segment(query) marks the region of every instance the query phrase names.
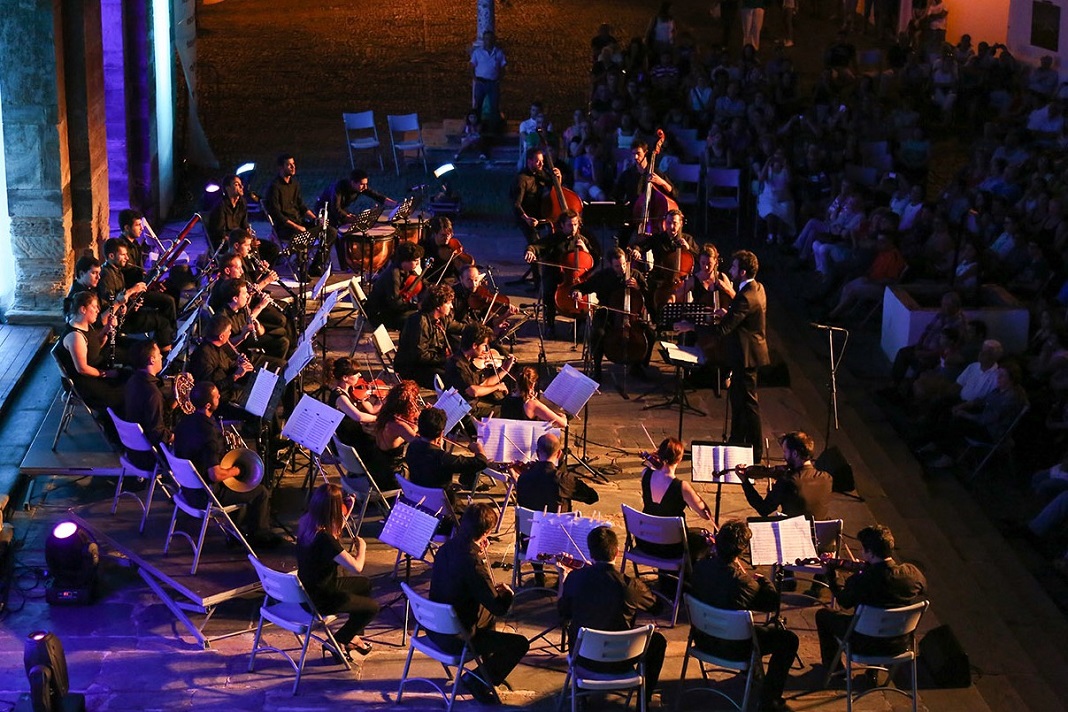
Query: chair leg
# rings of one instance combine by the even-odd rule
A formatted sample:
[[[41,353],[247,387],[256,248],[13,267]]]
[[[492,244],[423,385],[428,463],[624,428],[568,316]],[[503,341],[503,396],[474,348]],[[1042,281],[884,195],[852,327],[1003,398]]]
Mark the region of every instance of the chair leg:
[[[409,644],[408,652],[399,685],[396,702],[399,704],[402,698],[404,688],[410,668],[411,663],[415,647]],[[417,629],[416,634],[419,633]]]
[[[139,533],[143,535],[151,507],[155,488],[159,477],[158,473],[154,473],[148,485],[142,518],[139,529]]]
[[[119,499],[122,493],[122,487],[125,475],[125,469],[122,470],[119,475],[113,499],[113,502],[110,514],[113,515],[116,513]]]
[[[309,645],[312,638],[311,628],[309,627],[305,634],[299,661],[297,665],[296,676],[292,692],[293,697],[297,694],[299,686],[303,668],[306,658]]]
[[[163,552],[166,556],[169,550],[169,545],[173,537],[178,511],[178,506],[175,504],[167,535]]]
[[[670,627],[675,627],[679,613],[684,587],[684,579],[685,573],[683,568],[678,573],[678,578],[677,589],[673,604],[673,609],[671,623]]]
[[[261,614],[254,638],[254,642],[250,657],[248,671],[250,673],[254,671],[254,664],[259,645],[261,638],[264,619]]]
[[[209,515],[210,510],[205,510],[197,543],[194,549],[194,558],[192,568],[190,574],[195,576],[199,561],[203,547],[210,516]]]
[[[845,659],[846,688],[847,698],[847,712],[852,712],[853,695],[852,662],[849,651],[847,649]]]

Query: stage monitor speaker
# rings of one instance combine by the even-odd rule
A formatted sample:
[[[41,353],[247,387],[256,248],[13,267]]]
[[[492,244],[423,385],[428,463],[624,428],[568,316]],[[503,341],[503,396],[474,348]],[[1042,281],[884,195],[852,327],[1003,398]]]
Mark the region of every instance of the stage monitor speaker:
[[[968,688],[971,684],[971,668],[968,656],[949,625],[942,625],[931,630],[923,636],[918,646],[919,662],[922,668],[926,671],[937,688]]]
[[[817,469],[825,471],[831,475],[833,482],[833,492],[848,493],[855,492],[856,488],[853,469],[837,446],[833,446],[824,450],[817,458],[814,463]]]

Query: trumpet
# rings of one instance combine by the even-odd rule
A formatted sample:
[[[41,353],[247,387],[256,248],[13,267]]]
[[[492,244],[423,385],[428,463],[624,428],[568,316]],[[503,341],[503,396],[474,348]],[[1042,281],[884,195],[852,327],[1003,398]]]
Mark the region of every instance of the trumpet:
[[[221,467],[237,467],[241,473],[237,476],[223,480],[223,484],[233,491],[238,492],[249,492],[261,483],[265,472],[265,468],[262,458],[253,450],[249,448],[235,426],[231,424],[228,429],[223,427],[222,432],[227,444],[228,451],[223,457],[220,463]]]

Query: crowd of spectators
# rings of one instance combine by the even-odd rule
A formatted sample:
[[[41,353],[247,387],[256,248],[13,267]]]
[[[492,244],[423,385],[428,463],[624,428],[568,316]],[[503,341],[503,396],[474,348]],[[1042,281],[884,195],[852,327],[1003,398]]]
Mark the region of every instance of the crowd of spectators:
[[[566,181],[587,201],[618,197],[614,178],[625,169],[635,140],[653,145],[658,127],[668,135],[657,169],[671,177],[673,164],[698,163],[705,169],[738,168],[754,235],[801,270],[812,269],[810,300],[815,316],[848,322],[858,305],[878,306],[886,285],[903,282],[916,286],[943,310],[936,324],[896,362],[892,384],[883,392],[903,406],[916,431],[928,436],[915,444],[932,465],[953,464],[966,436],[994,442],[1007,433],[1027,405],[1026,436],[1055,446],[1030,450],[1018,467],[1045,470],[1068,456],[1068,271],[1068,173],[1068,126],[1063,113],[1068,89],[1047,57],[1036,68],[1017,60],[1003,44],[973,43],[968,35],[951,45],[936,35],[903,33],[882,48],[876,62],[865,66],[845,27],[824,53],[824,67],[811,87],[802,87],[791,57],[781,44],[758,51],[750,44],[734,57],[721,48],[697,46],[682,28],[658,14],[646,37],[620,42],[604,24],[591,41],[590,103],[557,133],[539,103],[532,106],[530,124],[548,128]],[[991,303],[991,299],[1021,302],[1029,311],[1032,337],[1027,352],[1008,355],[982,322],[964,320],[962,310]],[[955,155],[959,170],[946,170],[942,155],[932,180],[936,144]],[[1052,469],[1049,477],[1068,486],[1068,469]],[[1011,433],[1001,454],[1013,458]],[[1035,498],[1054,490],[1044,483]],[[700,217],[688,213],[692,232]]]

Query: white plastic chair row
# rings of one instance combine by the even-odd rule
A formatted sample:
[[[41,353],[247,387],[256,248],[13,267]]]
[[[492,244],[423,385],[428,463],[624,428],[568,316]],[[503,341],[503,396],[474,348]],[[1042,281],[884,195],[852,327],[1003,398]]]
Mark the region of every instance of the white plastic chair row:
[[[422,158],[425,173],[428,169],[425,146],[417,113],[400,115],[387,115],[387,125],[389,130],[390,140],[397,175],[400,176],[400,165],[405,152],[414,152]],[[373,150],[378,158],[380,170],[385,170],[381,154],[381,144],[378,134],[373,110],[355,113],[343,113],[343,120],[351,167],[355,168],[354,151]]]

